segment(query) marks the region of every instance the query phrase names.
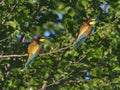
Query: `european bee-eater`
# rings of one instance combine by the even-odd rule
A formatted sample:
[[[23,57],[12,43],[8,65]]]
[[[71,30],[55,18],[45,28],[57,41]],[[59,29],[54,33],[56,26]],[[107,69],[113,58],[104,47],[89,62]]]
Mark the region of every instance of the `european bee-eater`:
[[[78,47],[87,39],[89,35],[93,33],[95,30],[96,19],[89,19],[88,21],[83,23],[83,24],[80,28],[77,39],[73,44],[71,48],[72,49],[74,47]]]
[[[31,64],[33,62],[38,54],[41,53],[41,52],[43,48],[43,44],[45,41],[46,40],[40,37],[42,36],[39,36],[31,42],[28,46],[28,59],[26,63],[24,69],[23,67],[23,71],[27,69],[30,63]]]

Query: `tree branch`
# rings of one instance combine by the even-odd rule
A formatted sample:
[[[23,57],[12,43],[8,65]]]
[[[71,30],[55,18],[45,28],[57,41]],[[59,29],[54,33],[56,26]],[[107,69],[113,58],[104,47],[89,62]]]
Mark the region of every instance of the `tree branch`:
[[[8,39],[8,37],[5,38],[1,40],[0,41],[1,42],[2,42]]]
[[[71,45],[66,46],[68,47],[64,47],[60,49],[54,50],[56,51],[46,53],[40,54],[38,55],[41,56],[50,55],[57,52],[62,52],[60,51],[65,50],[69,48],[70,48]],[[26,57],[28,54],[14,55],[16,54],[12,55],[0,55],[0,58],[4,58],[17,57]]]
[[[5,24],[8,18],[9,16],[10,18],[10,16],[14,10],[17,4],[16,4],[14,5],[13,5],[10,11],[6,16],[2,22],[1,24]]]
[[[0,3],[0,5],[4,3],[5,0],[2,0]]]

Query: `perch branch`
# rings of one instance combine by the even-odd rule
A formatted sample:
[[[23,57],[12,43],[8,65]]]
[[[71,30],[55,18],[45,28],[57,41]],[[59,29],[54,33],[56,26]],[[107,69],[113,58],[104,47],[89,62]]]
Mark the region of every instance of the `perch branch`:
[[[68,49],[71,45],[69,45],[69,46],[61,48],[62,49],[58,49],[52,52],[45,53],[38,55],[41,56],[50,55],[57,52],[62,52],[60,51]],[[17,57],[26,57],[28,54],[14,55],[16,54],[12,55],[0,55],[0,58],[4,58]]]

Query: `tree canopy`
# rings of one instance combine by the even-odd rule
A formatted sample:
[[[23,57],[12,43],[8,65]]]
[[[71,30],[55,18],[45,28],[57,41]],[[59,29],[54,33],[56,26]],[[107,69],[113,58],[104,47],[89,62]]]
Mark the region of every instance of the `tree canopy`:
[[[0,89],[3,90],[63,90],[119,90],[120,88],[120,27],[120,0],[1,0],[0,3]],[[43,35],[47,39],[44,46],[44,52],[35,58],[37,59],[33,62],[25,72],[21,72],[27,60],[27,49],[28,45],[31,41],[36,35]],[[87,39],[78,49],[69,49],[73,43],[76,39],[76,36],[79,31],[79,29],[85,21],[87,21],[90,17],[99,19],[96,25],[96,31],[91,35]]]

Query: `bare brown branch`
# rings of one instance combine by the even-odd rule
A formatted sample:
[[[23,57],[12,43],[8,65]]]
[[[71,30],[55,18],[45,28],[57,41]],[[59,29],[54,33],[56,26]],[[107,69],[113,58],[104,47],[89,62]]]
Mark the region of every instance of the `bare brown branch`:
[[[64,50],[68,49],[71,45],[68,46],[60,49],[58,49],[52,52],[45,53],[38,55],[41,56],[50,55],[54,53],[61,52],[63,50]],[[25,57],[29,54],[22,54],[20,55],[0,55],[0,58],[4,58],[17,57]]]

